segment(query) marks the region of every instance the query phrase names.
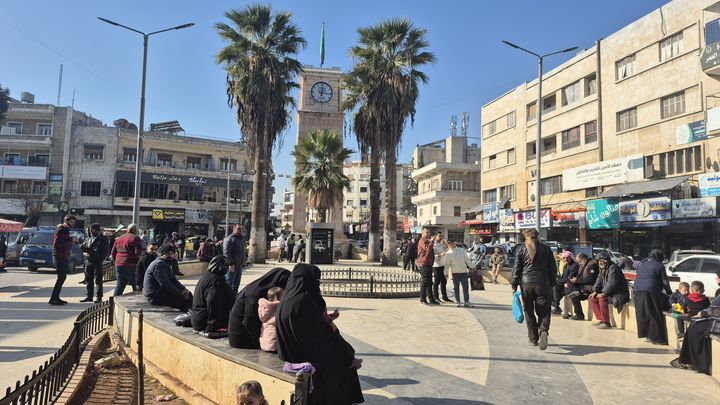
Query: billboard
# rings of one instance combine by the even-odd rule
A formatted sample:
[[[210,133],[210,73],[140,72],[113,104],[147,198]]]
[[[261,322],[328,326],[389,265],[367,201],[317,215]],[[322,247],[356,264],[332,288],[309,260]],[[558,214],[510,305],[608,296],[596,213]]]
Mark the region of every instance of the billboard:
[[[562,175],[563,191],[569,191],[611,185],[643,180],[644,178],[644,160],[643,155],[635,155],[627,157],[604,161],[587,165],[564,170]]]

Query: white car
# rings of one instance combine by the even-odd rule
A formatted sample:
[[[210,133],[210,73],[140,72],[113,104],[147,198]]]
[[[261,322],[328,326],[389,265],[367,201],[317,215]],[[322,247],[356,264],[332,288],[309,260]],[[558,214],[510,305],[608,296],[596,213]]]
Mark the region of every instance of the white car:
[[[693,255],[715,255],[714,251],[706,250],[675,250],[668,259],[668,261],[665,265],[668,275],[670,274],[669,268],[673,266],[677,263],[683,259]]]
[[[705,287],[705,295],[712,296],[717,288],[716,277],[716,272],[720,270],[720,255],[712,255],[704,254],[702,255],[691,255],[681,260],[669,268],[670,275],[680,277],[680,282],[685,282],[690,283],[695,280],[702,281]]]

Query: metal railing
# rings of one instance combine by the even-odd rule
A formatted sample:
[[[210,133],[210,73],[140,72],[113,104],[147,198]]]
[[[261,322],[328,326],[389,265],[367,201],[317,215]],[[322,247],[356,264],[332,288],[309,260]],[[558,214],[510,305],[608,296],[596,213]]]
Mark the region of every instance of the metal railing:
[[[420,289],[421,279],[419,275],[413,272],[365,269],[361,270],[351,268],[323,269],[321,274],[320,287],[323,296],[370,298],[414,298],[420,296]]]
[[[116,275],[115,268],[112,262],[105,262],[102,267],[103,277],[103,281],[105,282],[116,281]]]
[[[107,326],[113,324],[113,299],[111,296],[108,301],[96,304],[81,312],[76,319],[71,334],[61,348],[55,352],[51,358],[30,375],[26,375],[23,381],[17,381],[14,388],[8,387],[4,398],[0,398],[0,405],[40,405],[54,403],[63,390],[79,363],[82,351],[92,337]]]

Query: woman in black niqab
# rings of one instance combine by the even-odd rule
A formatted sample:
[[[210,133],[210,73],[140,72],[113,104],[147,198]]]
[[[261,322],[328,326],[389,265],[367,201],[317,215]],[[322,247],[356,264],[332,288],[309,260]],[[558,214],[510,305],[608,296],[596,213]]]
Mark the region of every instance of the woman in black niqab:
[[[278,350],[281,359],[291,363],[309,362],[315,366],[316,372],[313,378],[314,389],[310,397],[310,403],[314,405],[347,405],[364,402],[356,367],[352,367],[355,356],[355,352],[351,345],[344,340],[338,331],[332,328],[326,312],[326,305],[319,288],[320,270],[315,266],[308,264],[297,264],[293,271],[278,308],[276,319]]]
[[[229,342],[231,347],[253,349],[260,349],[260,345],[259,341],[262,324],[258,315],[258,301],[262,298],[266,298],[268,290],[273,287],[285,288],[291,273],[289,270],[282,268],[274,268],[258,279],[249,284],[238,293],[230,313],[228,329]]]

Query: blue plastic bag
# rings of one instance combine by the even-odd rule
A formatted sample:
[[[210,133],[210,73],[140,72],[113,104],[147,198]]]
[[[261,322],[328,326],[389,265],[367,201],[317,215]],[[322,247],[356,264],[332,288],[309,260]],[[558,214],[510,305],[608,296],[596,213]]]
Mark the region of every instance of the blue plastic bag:
[[[512,311],[514,319],[519,323],[524,323],[524,314],[522,305],[520,297],[521,293],[518,289],[514,294],[512,305]]]

